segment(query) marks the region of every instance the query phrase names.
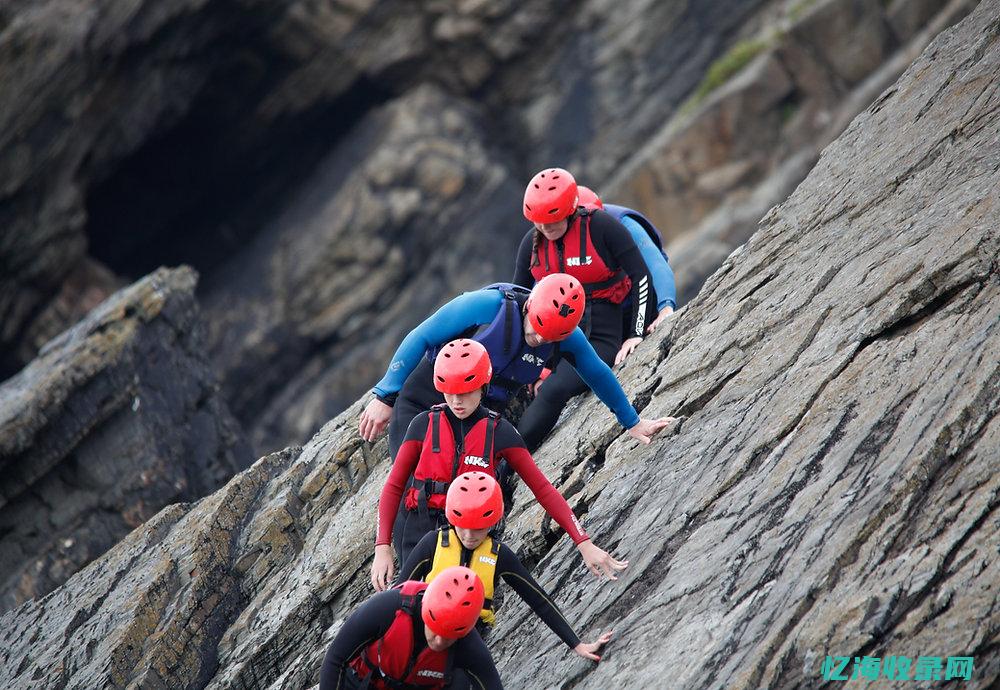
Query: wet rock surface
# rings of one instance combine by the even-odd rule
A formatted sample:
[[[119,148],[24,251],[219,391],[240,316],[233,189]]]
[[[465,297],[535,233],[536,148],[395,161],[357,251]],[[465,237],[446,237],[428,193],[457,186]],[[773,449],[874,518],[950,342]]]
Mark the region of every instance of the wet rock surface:
[[[598,667],[574,656],[509,596],[491,644],[507,687],[662,687],[816,687],[824,656],[974,656],[977,666],[968,687],[986,687],[1000,679],[997,572],[1000,423],[1000,237],[996,234],[1000,148],[1000,1],[988,0],[955,29],[943,33],[892,88],[850,125],[788,201],[765,217],[757,234],[710,279],[702,293],[638,350],[621,372],[627,391],[646,416],[670,414],[686,418],[649,446],[640,446],[590,397],[575,403],[539,454],[539,463],[579,511],[595,542],[630,558],[631,566],[617,583],[599,583],[586,574],[577,555],[521,491],[506,538],[537,566],[534,571],[584,637],[614,627],[617,638]],[[53,593],[0,617],[0,684],[13,687],[304,687],[316,682],[322,654],[346,614],[370,593],[367,577],[378,492],[388,470],[384,440],[369,449],[355,435],[360,402],[329,423],[304,447],[267,455],[207,499],[167,508]]]
[[[109,298],[71,330],[49,342],[31,365],[0,387],[0,606],[5,611],[25,601],[48,593],[166,505],[203,496],[219,487],[233,474],[251,463],[250,449],[222,399],[208,361],[199,311],[194,301],[195,273],[189,269],[162,270]]]

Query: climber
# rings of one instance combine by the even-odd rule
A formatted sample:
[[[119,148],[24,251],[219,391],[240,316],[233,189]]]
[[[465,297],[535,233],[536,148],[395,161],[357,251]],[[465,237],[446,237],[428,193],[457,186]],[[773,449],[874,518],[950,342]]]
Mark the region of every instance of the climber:
[[[579,206],[592,211],[600,209],[604,210],[621,223],[629,232],[641,254],[651,278],[655,299],[648,299],[645,319],[648,325],[645,332],[650,335],[676,308],[676,292],[674,275],[663,247],[662,236],[652,221],[636,210],[621,206],[604,204],[598,195],[588,187],[578,185]]]
[[[425,534],[446,523],[443,513],[448,486],[462,473],[481,470],[495,477],[498,460],[502,458],[521,477],[543,507],[572,538],[588,568],[599,578],[602,573],[614,580],[614,572],[628,566],[593,544],[582,528],[566,501],[538,468],[514,427],[499,415],[481,405],[484,392],[492,377],[490,358],[484,346],[475,340],[461,339],[446,344],[436,357],[433,375],[435,387],[443,393],[446,402],[416,416],[411,422],[380,496],[375,554],[371,572],[372,585],[380,591],[393,579],[393,559],[390,536],[402,564],[410,551]]]
[[[441,402],[443,397],[435,388],[432,375],[432,353],[446,342],[457,337],[471,337],[485,345],[495,366],[495,374],[487,392],[487,405],[499,411],[519,389],[536,381],[547,360],[565,360],[576,367],[582,379],[613,412],[630,436],[646,443],[669,422],[669,418],[651,420],[641,419],[625,395],[613,372],[600,358],[577,326],[583,314],[586,298],[579,282],[565,274],[555,274],[540,281],[531,292],[513,285],[500,283],[460,295],[446,304],[406,336],[394,355],[386,373],[373,390],[375,397],[368,403],[359,420],[359,432],[364,439],[372,441],[389,425],[389,455],[395,459],[410,421],[418,414]],[[526,445],[533,452],[542,440],[536,433],[536,441]],[[545,434],[554,424],[560,410],[555,410]]]
[[[645,333],[645,317],[650,288],[646,265],[628,230],[607,212],[580,208],[577,184],[570,173],[560,168],[550,168],[537,173],[527,185],[523,202],[523,215],[534,225],[524,236],[517,251],[513,283],[527,287],[556,272],[563,272],[582,282],[588,304],[582,328],[600,358],[609,366],[623,361],[641,342]],[[521,418],[518,428],[529,448],[536,448],[553,427],[567,401],[587,388],[577,369],[559,363],[537,391],[536,396]],[[622,324],[624,318],[630,326],[623,342]],[[624,304],[630,304],[627,314]]]
[[[478,627],[484,639],[494,623],[495,617],[492,604],[497,576],[501,576],[564,643],[580,656],[595,661],[600,661],[597,651],[611,639],[611,631],[602,635],[593,643],[581,642],[561,612],[543,588],[536,582],[511,549],[489,533],[503,516],[504,504],[500,486],[494,478],[483,472],[467,472],[460,475],[448,489],[445,512],[451,526],[427,533],[410,553],[399,574],[409,580],[433,581],[444,570],[455,565],[466,565],[477,573],[484,584],[485,599]]]
[[[495,690],[503,687],[490,654],[475,628],[484,600],[484,587],[478,576],[470,568],[455,566],[444,570],[429,584],[409,581],[373,596],[349,616],[327,650],[321,670],[320,690],[390,689],[469,688]]]

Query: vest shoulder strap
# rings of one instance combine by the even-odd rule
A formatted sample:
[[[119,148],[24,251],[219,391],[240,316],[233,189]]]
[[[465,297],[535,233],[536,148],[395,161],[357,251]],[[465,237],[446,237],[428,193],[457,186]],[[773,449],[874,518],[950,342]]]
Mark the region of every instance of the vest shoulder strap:
[[[440,428],[441,420],[444,415],[444,409],[446,405],[444,403],[432,406],[430,415],[432,436],[431,434],[432,448],[432,453],[440,453]]]

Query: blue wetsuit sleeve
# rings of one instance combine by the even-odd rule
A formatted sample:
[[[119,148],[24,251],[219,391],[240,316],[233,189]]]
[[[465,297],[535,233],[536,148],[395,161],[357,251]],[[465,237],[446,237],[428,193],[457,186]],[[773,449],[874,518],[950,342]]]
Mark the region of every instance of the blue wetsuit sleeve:
[[[376,394],[383,397],[398,393],[409,374],[415,369],[426,352],[455,338],[471,327],[491,322],[500,308],[503,297],[499,290],[488,289],[465,293],[449,301],[407,335],[396,351],[385,375],[373,388]]]
[[[622,426],[629,429],[639,422],[639,415],[629,401],[615,375],[608,365],[601,360],[580,329],[576,328],[570,336],[560,343],[561,352],[572,357],[572,363],[581,377],[601,400],[615,415]]]
[[[649,270],[657,297],[657,310],[660,311],[668,305],[672,308],[676,308],[676,291],[673,271],[663,254],[650,237],[641,224],[625,215],[620,221],[629,231],[641,254]]]

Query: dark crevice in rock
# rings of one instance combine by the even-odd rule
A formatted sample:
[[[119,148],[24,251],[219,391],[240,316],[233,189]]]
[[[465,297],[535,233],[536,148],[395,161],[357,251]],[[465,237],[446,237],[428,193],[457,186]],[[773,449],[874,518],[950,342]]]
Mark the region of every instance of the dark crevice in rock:
[[[890,339],[919,328],[928,317],[946,308],[969,288],[974,288],[967,297],[971,299],[982,289],[980,276],[975,276],[943,292],[916,312],[905,316],[889,324],[876,333],[866,337],[859,342],[855,356],[877,341]]]
[[[754,552],[764,535],[779,526],[792,502],[805,487],[809,486],[822,469],[824,460],[835,446],[842,440],[844,431],[857,416],[856,405],[850,405],[843,413],[838,422],[814,457],[809,460],[800,476],[782,489],[773,501],[750,513],[736,523],[728,530],[727,535],[731,535],[750,522],[755,521],[763,515],[764,523],[762,527],[752,538],[749,544],[737,554],[735,559],[729,568],[730,574],[729,583],[722,597],[722,601],[728,601],[737,588],[738,574],[749,555]],[[781,560],[785,553],[779,553],[754,587],[747,591],[741,599],[733,604],[734,607],[778,576],[783,569]]]
[[[743,367],[741,366],[723,377],[708,390],[703,393],[693,400],[684,402],[677,410],[673,412],[673,416],[679,416],[690,417],[707,406],[714,398],[718,396],[728,383],[742,371]]]
[[[737,302],[741,302],[745,301],[754,295],[759,290],[768,284],[774,279],[776,275],[774,272],[766,276],[755,285],[744,295],[736,300]]]

